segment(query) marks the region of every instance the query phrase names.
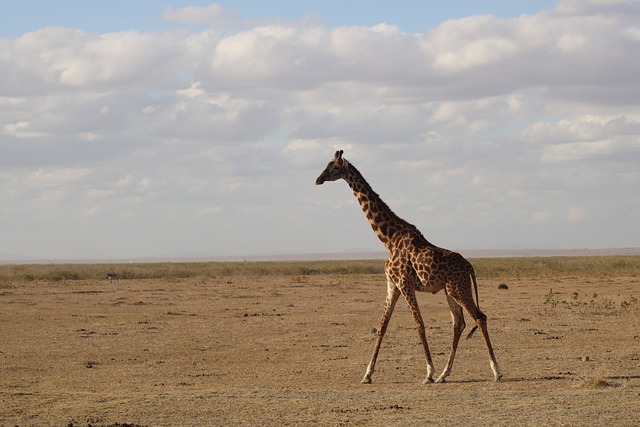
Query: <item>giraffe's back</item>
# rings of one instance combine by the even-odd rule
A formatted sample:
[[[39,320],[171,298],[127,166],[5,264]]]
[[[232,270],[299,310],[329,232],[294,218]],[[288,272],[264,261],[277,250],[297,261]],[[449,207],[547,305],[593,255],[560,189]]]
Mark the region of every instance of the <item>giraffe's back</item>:
[[[419,278],[423,287],[419,290],[435,293],[446,287],[448,291],[453,287],[465,286],[470,286],[470,275],[473,269],[470,263],[460,254],[456,252],[434,246],[423,246],[414,250],[411,259],[411,263]]]

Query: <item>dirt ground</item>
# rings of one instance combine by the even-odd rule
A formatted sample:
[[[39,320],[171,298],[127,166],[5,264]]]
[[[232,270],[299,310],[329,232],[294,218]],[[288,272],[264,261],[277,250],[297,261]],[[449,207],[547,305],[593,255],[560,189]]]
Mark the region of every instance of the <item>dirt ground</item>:
[[[489,328],[504,378],[501,383],[494,383],[481,333],[461,342],[452,374],[445,384],[420,384],[427,373],[421,347],[406,304],[400,299],[383,344],[372,385],[360,385],[372,350],[386,291],[383,277],[376,275],[337,275],[279,276],[237,276],[176,280],[109,280],[11,283],[0,288],[0,426],[183,426],[298,425],[302,426],[399,425],[455,425],[496,426],[583,425],[640,426],[640,277],[620,277],[586,280],[578,278],[505,278],[480,281],[480,305],[489,318]],[[444,293],[418,295],[437,372],[443,369],[449,349],[452,329]],[[504,281],[510,289],[497,289]]]

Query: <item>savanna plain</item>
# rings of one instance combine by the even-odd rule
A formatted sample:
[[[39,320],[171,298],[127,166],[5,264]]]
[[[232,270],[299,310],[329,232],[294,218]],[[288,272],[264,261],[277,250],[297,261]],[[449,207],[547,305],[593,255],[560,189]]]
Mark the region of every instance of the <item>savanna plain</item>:
[[[359,384],[372,352],[386,292],[382,261],[336,261],[120,264],[0,265],[0,426],[63,426],[72,427],[297,425],[301,426],[412,425],[536,426],[579,425],[640,426],[640,257],[633,256],[470,259],[477,272],[481,309],[487,314],[490,334],[504,377],[495,384],[481,333],[461,342],[452,373],[445,384],[422,384],[427,368],[410,312],[402,299],[398,302],[381,350],[372,384]],[[451,343],[452,327],[444,292],[418,295],[437,375],[444,367]],[[118,274],[118,279],[105,279],[108,272]],[[466,315],[467,332],[474,322]]]

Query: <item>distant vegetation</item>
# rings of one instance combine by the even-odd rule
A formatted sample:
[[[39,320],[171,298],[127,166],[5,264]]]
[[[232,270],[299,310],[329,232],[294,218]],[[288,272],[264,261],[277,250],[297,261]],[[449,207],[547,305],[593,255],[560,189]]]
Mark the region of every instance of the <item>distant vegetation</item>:
[[[278,275],[303,276],[318,274],[383,274],[384,261],[376,260],[364,260],[362,261],[303,261],[199,262],[133,263],[83,264],[30,264],[0,265],[0,280],[41,281],[84,280],[106,279],[107,274],[116,274],[119,279],[177,279],[203,277],[214,277],[242,275],[246,276],[257,275],[261,276]]]
[[[557,257],[501,258],[471,259],[471,261],[479,278],[495,278],[508,277],[512,278],[525,277],[581,277],[636,276],[640,276],[640,256],[602,256],[568,257],[558,256]]]
[[[15,281],[56,281],[105,279],[108,273],[118,274],[119,279],[161,279],[170,280],[203,277],[216,277],[240,275],[248,276],[255,275],[265,276],[274,275],[304,276],[315,275],[383,274],[384,260],[366,260],[358,261],[301,261],[233,262],[120,263],[98,264],[64,264],[0,265],[0,284]],[[487,258],[471,259],[479,279],[489,279],[528,277],[568,277],[640,276],[640,256],[601,256],[599,257],[546,257],[524,258]]]

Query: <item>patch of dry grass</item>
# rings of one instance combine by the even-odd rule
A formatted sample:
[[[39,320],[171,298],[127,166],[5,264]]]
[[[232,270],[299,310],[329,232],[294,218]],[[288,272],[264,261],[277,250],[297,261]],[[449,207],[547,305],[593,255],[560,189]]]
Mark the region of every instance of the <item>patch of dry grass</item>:
[[[346,261],[259,261],[233,262],[181,262],[135,263],[75,264],[18,264],[0,265],[0,287],[9,287],[12,281],[47,281],[52,282],[72,280],[89,280],[104,279],[107,273],[115,273],[122,279],[161,279],[170,280],[199,277],[212,278],[223,276],[269,276],[273,275],[300,276],[331,274],[341,275],[358,274],[383,274],[384,260],[350,260]],[[602,256],[598,257],[545,257],[523,258],[479,258],[470,260],[479,279],[489,279],[529,277],[554,277],[563,276],[591,278],[613,276],[624,276],[631,277],[640,276],[640,256]]]
[[[593,389],[608,388],[615,387],[619,387],[619,384],[611,382],[605,377],[600,375],[595,376],[586,378],[578,382],[578,388]]]
[[[94,264],[30,264],[0,265],[0,286],[8,287],[12,281],[24,281],[28,282],[39,281],[56,282],[72,280],[92,280],[105,279],[108,273],[116,274],[121,279],[159,279],[170,280],[202,277],[207,278],[234,276],[271,276],[275,275],[294,276],[301,276],[331,274],[383,274],[384,261],[375,260],[353,261],[284,261],[262,262],[256,261],[248,262],[172,262],[150,263],[116,263]]]
[[[640,275],[640,256],[605,256],[583,257],[570,257],[559,256],[555,257],[501,258],[472,259],[477,276],[485,279],[507,277],[513,278],[528,277],[548,278],[560,276],[582,278],[597,278],[617,276],[635,277]]]
[[[640,300],[633,295],[624,296],[619,293],[615,298],[603,296],[596,292],[588,294],[573,291],[569,298],[564,298],[555,293],[551,288],[544,301],[545,311],[554,310],[561,308],[569,310],[575,310],[580,313],[620,314],[631,311],[637,307]]]

